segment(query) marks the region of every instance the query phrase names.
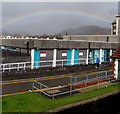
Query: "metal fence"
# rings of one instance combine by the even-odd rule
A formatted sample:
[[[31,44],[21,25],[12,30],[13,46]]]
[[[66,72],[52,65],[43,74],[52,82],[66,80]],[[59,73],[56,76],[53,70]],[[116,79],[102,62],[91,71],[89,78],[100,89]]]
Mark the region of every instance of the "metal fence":
[[[36,91],[40,93],[40,94],[44,94],[45,96],[49,96],[48,97],[53,99],[58,96],[64,95],[68,94],[66,95],[71,95],[76,93],[80,93],[78,94],[89,91],[92,89],[93,90],[97,88],[101,88],[106,86],[106,87],[113,84],[113,82],[115,82],[119,80],[115,78],[113,74],[111,74],[111,71],[106,71],[108,72],[102,72],[90,74],[82,76],[70,77],[70,78],[69,82],[65,85],[60,86],[56,87],[48,87],[48,86],[37,81],[33,81],[33,91]],[[63,89],[64,91],[61,90]],[[65,89],[66,87],[66,91]]]
[[[31,68],[31,62],[21,62],[17,63],[12,63],[2,64],[0,65],[0,69],[2,72],[9,71],[10,72],[12,70],[17,70],[18,71],[22,69],[25,70],[29,68]]]
[[[0,64],[0,69],[2,72],[9,71],[10,72],[12,70],[18,70],[16,71],[22,70],[39,68],[50,67],[52,68],[53,66],[53,60],[49,60],[45,61],[37,61],[32,63],[30,62],[25,62],[11,63]],[[78,62],[72,63],[71,64],[71,60],[64,59],[62,60],[56,60],[56,66],[54,67],[60,66],[58,67],[62,67],[70,65],[85,65],[86,63],[86,58],[80,58],[82,59],[77,59],[73,60]],[[89,64],[91,64],[91,59],[89,59]],[[68,63],[70,64],[67,64]]]

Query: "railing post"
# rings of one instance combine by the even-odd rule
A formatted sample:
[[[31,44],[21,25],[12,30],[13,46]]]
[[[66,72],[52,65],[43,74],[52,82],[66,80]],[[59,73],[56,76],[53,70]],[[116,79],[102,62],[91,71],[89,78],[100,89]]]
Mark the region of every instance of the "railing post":
[[[105,73],[107,78],[107,71]]]
[[[40,85],[40,96],[41,94],[41,83]]]
[[[86,76],[85,85],[85,91],[87,91],[87,87],[86,89],[88,80],[88,75]]]
[[[32,91],[34,91],[34,80],[33,83]]]
[[[76,83],[76,78],[78,77],[75,77],[75,85]]]
[[[63,59],[62,61],[62,68],[64,66]]]
[[[18,65],[17,69],[19,72],[19,62]]]
[[[99,87],[99,75],[98,74],[100,73],[97,73],[98,83],[98,89]]]
[[[54,89],[52,89],[53,91],[53,95],[52,99],[54,99],[55,95],[54,97]]]
[[[70,97],[72,94],[72,77],[70,77]]]
[[[26,67],[26,63],[22,63],[24,64],[24,71]]]
[[[4,71],[4,63],[3,65],[3,73]]]
[[[10,71],[10,63],[9,65],[9,73]]]

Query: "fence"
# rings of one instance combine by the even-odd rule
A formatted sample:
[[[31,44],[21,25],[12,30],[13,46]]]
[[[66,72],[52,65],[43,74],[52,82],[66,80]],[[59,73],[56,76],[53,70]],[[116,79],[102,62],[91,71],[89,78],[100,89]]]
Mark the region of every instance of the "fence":
[[[106,71],[108,72],[103,72],[95,73],[87,75],[74,77],[70,77],[70,79],[68,83],[68,84],[56,87],[51,87],[51,88],[46,85],[41,83],[37,81],[33,81],[33,91],[36,91],[41,93],[53,99],[58,96],[65,95],[67,94],[70,95],[77,93],[81,93],[89,91],[94,89],[103,87],[111,85],[114,82],[118,81],[114,76],[114,75],[110,74],[113,72],[109,71]]]
[[[29,68],[31,68],[31,62],[22,62],[18,63],[12,63],[2,64],[0,65],[0,69],[2,72],[9,71],[10,73],[11,70],[15,70],[19,71],[21,69],[25,70]]]
[[[13,63],[0,64],[0,69],[2,72],[9,71],[10,72],[12,70],[17,70],[18,71],[22,69],[24,70],[29,69],[39,68],[50,67],[52,68],[53,66],[53,60],[49,60],[45,61],[37,61],[33,63],[29,62],[25,62]],[[82,58],[80,59],[76,59],[73,61],[78,61],[76,64],[76,62],[72,64],[71,61],[71,60],[64,59],[62,60],[56,60],[56,67],[59,66],[60,67],[67,66],[68,64],[67,65],[68,61],[70,64],[69,65],[82,65],[80,64],[85,65],[86,63],[86,58]],[[91,64],[91,59],[89,59],[89,63]]]

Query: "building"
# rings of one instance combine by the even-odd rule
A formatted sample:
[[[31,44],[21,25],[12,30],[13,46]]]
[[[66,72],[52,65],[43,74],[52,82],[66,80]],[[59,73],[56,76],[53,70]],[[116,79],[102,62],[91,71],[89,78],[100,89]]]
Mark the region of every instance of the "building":
[[[66,66],[85,64],[92,64],[96,63],[96,58],[100,57],[100,64],[104,63],[109,62],[111,61],[110,57],[115,50],[120,46],[120,15],[119,13],[116,17],[116,22],[115,20],[113,24],[112,22],[112,30],[110,31],[114,31],[113,35],[67,35],[61,36],[64,38],[62,39],[41,39],[28,37],[24,38],[25,37],[19,38],[13,37],[7,36],[9,37],[4,37],[2,38],[2,42],[0,45],[1,48],[5,50],[5,49],[10,50],[16,49],[16,51],[18,50],[21,54],[21,49],[24,52],[28,53],[28,59],[23,58],[22,60],[18,61],[18,58],[20,58],[20,56],[17,57],[16,61],[15,61],[15,57],[13,57],[12,61],[6,61],[3,63],[14,63],[18,64],[16,62],[28,62],[28,60],[31,64],[31,68],[33,69],[35,68],[50,67],[54,67],[68,65]]]
[[[112,54],[111,58],[113,58],[112,63],[112,67],[113,73],[117,79],[120,79],[120,47]]]
[[[120,14],[119,12],[116,16],[116,20],[114,20],[111,24],[111,35],[120,35]]]

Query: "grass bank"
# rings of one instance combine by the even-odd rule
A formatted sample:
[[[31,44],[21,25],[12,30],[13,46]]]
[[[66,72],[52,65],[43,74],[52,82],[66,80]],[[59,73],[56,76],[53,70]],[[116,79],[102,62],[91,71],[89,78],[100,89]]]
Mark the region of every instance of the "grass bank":
[[[120,90],[120,83],[117,83],[119,84],[115,84],[107,87],[97,89],[93,91],[88,92],[80,94],[78,94],[70,96],[63,97],[54,99],[54,100],[46,98],[46,97],[40,95],[33,92],[29,93],[22,94],[18,95],[9,96],[5,97],[2,98],[2,111],[5,112],[43,112],[51,109],[58,108],[58,107],[73,103],[75,103],[75,102],[84,100],[99,96],[100,96],[107,93],[118,90],[119,88]]]

